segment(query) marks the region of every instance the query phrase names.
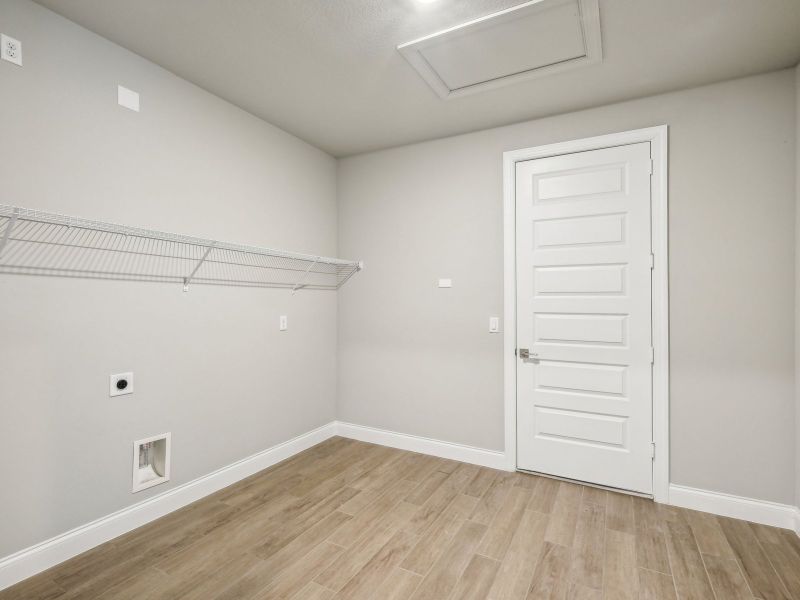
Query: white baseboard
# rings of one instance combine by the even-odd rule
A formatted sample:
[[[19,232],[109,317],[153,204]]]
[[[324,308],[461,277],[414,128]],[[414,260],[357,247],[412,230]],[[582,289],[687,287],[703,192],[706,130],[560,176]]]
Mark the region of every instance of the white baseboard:
[[[0,559],[0,590],[10,586],[31,576],[202,498],[288,458],[336,435],[336,423],[332,422],[314,430],[277,445],[158,495],[11,555]]]
[[[800,507],[796,507],[795,509],[794,518],[794,530],[797,535],[800,536]]]
[[[463,462],[501,470],[508,470],[508,466],[505,453],[433,439],[338,421],[337,426],[337,432],[340,436],[367,442]]]
[[[794,506],[753,499],[672,484],[669,488],[669,503],[673,505],[762,524],[793,530],[800,535],[800,509]]]

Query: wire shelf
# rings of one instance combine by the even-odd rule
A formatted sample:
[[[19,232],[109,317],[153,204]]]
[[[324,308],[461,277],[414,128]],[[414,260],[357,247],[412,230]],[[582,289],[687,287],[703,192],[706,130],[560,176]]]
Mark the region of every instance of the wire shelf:
[[[0,204],[0,273],[13,274],[177,283],[185,287],[196,284],[275,288],[336,290],[363,267],[360,262],[229,243],[96,221]]]

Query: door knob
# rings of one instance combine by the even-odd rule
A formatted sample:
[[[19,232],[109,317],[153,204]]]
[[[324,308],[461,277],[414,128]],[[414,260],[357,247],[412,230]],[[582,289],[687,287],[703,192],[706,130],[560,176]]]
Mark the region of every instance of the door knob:
[[[534,359],[538,357],[538,354],[534,352],[530,352],[530,350],[526,348],[520,348],[518,351],[519,357],[523,360],[530,359]]]

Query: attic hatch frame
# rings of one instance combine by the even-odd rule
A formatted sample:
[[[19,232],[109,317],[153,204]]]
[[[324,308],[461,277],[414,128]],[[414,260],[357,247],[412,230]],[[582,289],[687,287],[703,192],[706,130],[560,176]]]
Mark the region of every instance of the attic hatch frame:
[[[364,266],[362,262],[231,243],[86,219],[20,207],[0,204],[0,274],[32,275],[115,280],[160,282],[181,284],[186,292],[190,284],[290,289],[294,293],[300,289],[337,290]]]
[[[578,11],[578,22],[580,26],[584,51],[583,55],[469,84],[463,87],[450,88],[439,73],[423,54],[424,50],[432,45],[522,17],[553,4],[566,4],[570,0],[530,0],[525,2],[399,45],[397,50],[442,100],[449,100],[525,81],[557,74],[577,68],[599,64],[603,61],[599,0],[573,0]]]

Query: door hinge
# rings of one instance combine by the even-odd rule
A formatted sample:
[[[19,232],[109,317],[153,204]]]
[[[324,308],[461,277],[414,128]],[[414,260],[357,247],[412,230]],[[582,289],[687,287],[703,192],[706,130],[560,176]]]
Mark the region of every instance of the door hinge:
[[[651,459],[654,459],[656,450],[655,451],[656,446],[655,442],[651,442],[650,447],[651,455]]]
[[[650,253],[650,268],[651,270],[654,269],[655,263],[655,257],[653,253]]]
[[[650,359],[651,365],[654,364],[655,353],[654,352],[654,347],[650,347]]]

